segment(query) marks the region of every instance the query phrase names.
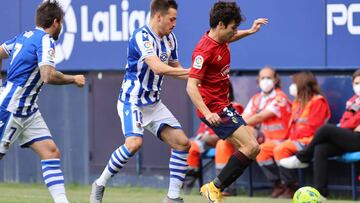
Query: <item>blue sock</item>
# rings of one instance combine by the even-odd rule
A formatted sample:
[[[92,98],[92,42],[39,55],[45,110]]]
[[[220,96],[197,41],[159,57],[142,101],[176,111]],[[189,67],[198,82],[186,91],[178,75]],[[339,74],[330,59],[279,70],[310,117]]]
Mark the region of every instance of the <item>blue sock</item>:
[[[187,164],[188,151],[182,151],[172,150],[169,164],[170,174],[170,179],[168,193],[168,197],[172,199],[177,199],[180,195],[180,190],[182,186],[186,173],[188,165]]]
[[[112,153],[111,158],[110,158],[106,167],[101,175],[96,181],[97,184],[100,185],[105,186],[108,180],[117,173],[118,173],[121,168],[123,168],[123,167],[132,156],[132,155],[126,147],[125,145],[122,145]]]
[[[49,159],[45,160],[41,160],[41,162],[43,177],[45,183],[55,202],[68,202],[67,198],[66,197],[64,183],[64,177],[62,172],[60,168],[60,159]]]

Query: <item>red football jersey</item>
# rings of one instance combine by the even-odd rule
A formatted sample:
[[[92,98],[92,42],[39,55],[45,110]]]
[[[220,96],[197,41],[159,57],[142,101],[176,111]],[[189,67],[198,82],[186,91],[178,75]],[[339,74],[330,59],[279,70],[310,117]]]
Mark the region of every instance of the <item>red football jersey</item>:
[[[227,43],[221,44],[208,36],[207,32],[200,40],[196,46],[193,53],[192,58],[192,66],[188,77],[199,79],[201,83],[199,87],[199,91],[204,101],[204,102],[211,112],[217,113],[221,112],[223,108],[229,106],[230,102],[228,98],[230,78],[229,74],[230,70],[230,53],[229,48]],[[200,118],[204,117],[198,109],[197,112]]]

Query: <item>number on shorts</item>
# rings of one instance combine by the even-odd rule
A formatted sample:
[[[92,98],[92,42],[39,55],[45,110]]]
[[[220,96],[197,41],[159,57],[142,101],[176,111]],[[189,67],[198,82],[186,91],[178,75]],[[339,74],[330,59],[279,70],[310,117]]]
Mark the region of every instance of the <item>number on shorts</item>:
[[[135,115],[136,121],[142,123],[142,112],[137,110],[134,110],[133,113]]]

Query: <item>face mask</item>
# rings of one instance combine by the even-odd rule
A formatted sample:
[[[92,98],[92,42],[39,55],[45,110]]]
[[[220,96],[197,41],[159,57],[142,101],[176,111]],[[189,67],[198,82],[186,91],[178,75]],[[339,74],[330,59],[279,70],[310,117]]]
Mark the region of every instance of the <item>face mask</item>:
[[[289,87],[289,91],[290,95],[294,96],[295,98],[297,95],[297,85],[294,83],[292,83]]]
[[[273,89],[274,85],[274,81],[271,79],[265,78],[261,80],[260,80],[259,84],[260,88],[262,91],[262,92],[267,93],[271,91]]]
[[[356,84],[358,85],[353,85],[353,89],[354,93],[358,96],[360,96],[360,84]]]

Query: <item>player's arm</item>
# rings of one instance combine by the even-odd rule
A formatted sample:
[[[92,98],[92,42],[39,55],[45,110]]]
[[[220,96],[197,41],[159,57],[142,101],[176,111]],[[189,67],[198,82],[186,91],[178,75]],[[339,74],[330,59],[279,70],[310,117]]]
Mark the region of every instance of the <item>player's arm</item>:
[[[42,65],[44,66],[40,66],[40,72],[41,78],[46,84],[61,85],[70,84],[74,84],[80,87],[84,86],[85,82],[85,78],[84,75],[71,75],[63,74],[62,72],[58,71],[53,67],[49,65]]]
[[[238,40],[253,34],[259,31],[262,25],[264,25],[268,23],[268,19],[264,18],[257,18],[253,23],[252,27],[250,29],[244,30],[238,30],[236,34],[234,35],[230,41],[230,42],[234,42]]]
[[[182,65],[177,61],[175,62],[171,62],[168,64],[172,67],[176,68],[180,68],[184,69]],[[188,74],[186,75],[178,76],[174,76],[174,78],[185,80],[189,79],[188,78]]]
[[[212,125],[219,125],[221,122],[221,120],[218,114],[216,113],[212,113],[205,104],[200,94],[198,87],[201,82],[199,79],[193,78],[188,78],[187,87],[186,89],[189,96],[192,101],[196,107],[205,117],[206,120]]]
[[[7,58],[9,57],[7,53],[3,47],[1,45],[0,47],[0,88],[2,85],[2,73],[1,75],[2,67],[2,60]]]
[[[273,117],[276,116],[273,112],[266,109],[264,109],[264,110],[249,117],[247,117],[245,116],[244,118],[247,124],[251,126],[254,126],[263,122],[268,119]]]
[[[177,68],[174,68],[164,63],[160,60],[158,56],[155,56],[153,55],[145,58],[145,62],[155,74],[160,75],[165,75],[177,77],[178,76],[187,76],[189,72],[190,71],[181,67]]]

